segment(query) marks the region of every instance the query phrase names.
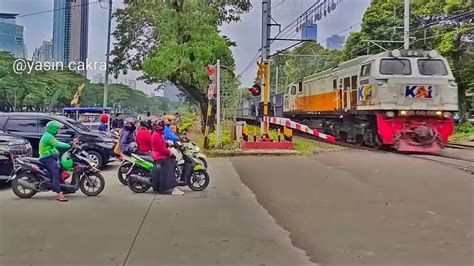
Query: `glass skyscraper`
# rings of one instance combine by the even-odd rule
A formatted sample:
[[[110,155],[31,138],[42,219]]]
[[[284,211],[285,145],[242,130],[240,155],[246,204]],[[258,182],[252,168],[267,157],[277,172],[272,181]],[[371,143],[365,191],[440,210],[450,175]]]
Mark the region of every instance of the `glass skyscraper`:
[[[7,51],[12,53],[15,57],[20,58],[26,58],[26,47],[24,41],[23,33],[24,29],[23,26],[16,24],[16,17],[19,14],[4,13],[0,13],[0,51]]]
[[[54,61],[59,61],[67,64],[70,62],[85,62],[88,56],[88,32],[89,0],[54,0],[53,31],[53,57]],[[86,71],[80,73],[86,76]]]

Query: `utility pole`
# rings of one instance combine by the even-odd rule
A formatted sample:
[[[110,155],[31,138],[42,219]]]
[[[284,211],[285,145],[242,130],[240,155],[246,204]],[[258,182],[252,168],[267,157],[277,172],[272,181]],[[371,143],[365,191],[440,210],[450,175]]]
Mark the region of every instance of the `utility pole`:
[[[217,93],[216,100],[216,116],[217,122],[216,120],[217,128],[217,135],[216,146],[217,148],[221,148],[221,83],[221,79],[220,81],[221,75],[221,70],[220,59],[217,59],[216,72],[216,89]]]
[[[410,43],[410,37],[409,30],[410,32],[410,27],[409,22],[410,24],[410,0],[404,0],[404,49],[409,49]]]
[[[276,73],[275,88],[275,98],[278,93],[279,76],[279,66],[276,66]]]
[[[106,63],[105,77],[104,86],[103,105],[104,109],[105,108],[107,107],[108,95],[108,89],[109,69],[110,47],[111,26],[112,16],[112,0],[109,0],[109,5],[108,24],[107,43]]]
[[[270,46],[271,24],[271,0],[262,0],[262,47],[261,51],[262,59],[264,66],[263,77],[264,77],[263,81],[264,85],[263,88],[263,92],[261,95],[261,100],[263,103],[264,110],[263,111],[263,116],[268,116],[269,112],[269,106],[270,86],[270,64],[268,59],[270,55]],[[268,134],[269,126],[268,122],[261,121],[261,132],[264,136]]]

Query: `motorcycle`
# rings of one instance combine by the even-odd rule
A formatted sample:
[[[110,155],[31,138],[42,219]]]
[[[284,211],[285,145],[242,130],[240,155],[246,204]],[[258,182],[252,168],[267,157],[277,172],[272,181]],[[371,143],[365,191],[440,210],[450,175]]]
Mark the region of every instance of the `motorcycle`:
[[[206,169],[200,160],[194,157],[193,152],[181,146],[179,148],[182,153],[183,162],[181,166],[177,164],[175,171],[176,178],[184,180],[189,188],[194,191],[202,191],[209,185],[210,179]],[[134,154],[132,154],[126,158],[132,164],[129,171],[126,174],[127,186],[133,191],[137,193],[143,193],[149,190],[152,185],[152,181],[153,159],[150,157]]]
[[[183,138],[182,148],[190,152],[194,158],[198,160],[207,170],[208,164],[206,155],[200,152],[200,148],[194,143],[190,141],[186,138]],[[133,165],[130,157],[122,154],[121,158],[123,161],[119,168],[117,172],[117,177],[120,183],[124,185],[128,185],[127,180],[127,176]],[[182,170],[184,164],[184,160],[182,158],[182,152],[174,148],[171,148],[172,153],[176,156],[177,164],[176,175],[180,178]]]
[[[79,146],[74,146],[63,154],[60,159],[61,161],[61,181],[60,186],[62,192],[67,194],[74,193],[80,189],[82,193],[88,196],[97,196],[102,192],[105,186],[105,181],[99,170],[93,167],[94,161],[90,160],[87,153]],[[41,162],[38,158],[26,157],[16,158],[15,164],[15,168],[9,179],[12,183],[12,190],[15,195],[21,198],[30,198],[39,192],[45,192],[50,190],[51,182],[51,178],[48,170]],[[66,170],[63,162],[72,162]]]

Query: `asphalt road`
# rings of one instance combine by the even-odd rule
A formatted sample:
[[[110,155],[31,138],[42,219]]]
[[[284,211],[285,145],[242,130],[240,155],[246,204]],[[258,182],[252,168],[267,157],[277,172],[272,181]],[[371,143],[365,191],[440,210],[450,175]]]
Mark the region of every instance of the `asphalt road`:
[[[310,261],[303,251],[294,247],[290,241],[289,234],[276,224],[274,220],[263,207],[258,204],[253,193],[242,184],[230,161],[226,159],[214,159],[209,161],[210,165],[211,184],[204,192],[190,192],[181,197],[150,193],[136,194],[118,183],[116,176],[116,167],[109,167],[104,173],[106,180],[106,188],[99,197],[86,197],[79,192],[69,196],[69,202],[61,203],[54,200],[54,193],[41,193],[31,199],[17,199],[9,189],[0,190],[0,265],[178,265],[311,265]]]
[[[232,161],[243,182],[256,194],[259,202],[274,217],[278,224],[290,232],[291,240],[295,246],[306,251],[313,261],[325,265],[474,265],[473,256],[474,245],[473,212],[473,176],[456,169],[408,156],[378,152],[349,150],[321,154],[310,157],[249,157],[233,158]]]

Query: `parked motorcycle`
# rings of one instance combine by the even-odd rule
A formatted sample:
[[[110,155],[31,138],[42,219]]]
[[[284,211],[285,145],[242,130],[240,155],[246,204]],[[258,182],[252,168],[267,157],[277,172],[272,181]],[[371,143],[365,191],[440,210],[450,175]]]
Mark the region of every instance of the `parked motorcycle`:
[[[71,148],[62,155],[60,159],[61,169],[61,182],[60,186],[63,193],[74,193],[80,189],[86,196],[97,196],[102,192],[105,186],[105,181],[99,170],[93,167],[94,161],[90,160],[87,153],[79,146]],[[51,182],[51,178],[49,172],[44,165],[40,162],[38,158],[26,157],[21,158],[17,158],[15,164],[15,168],[9,179],[12,183],[12,190],[15,195],[21,198],[30,198],[39,192],[45,192],[50,190]]]
[[[177,179],[184,179],[189,188],[195,191],[201,191],[208,187],[210,179],[206,169],[200,160],[194,157],[193,152],[185,148],[179,147],[180,151],[182,152],[183,164],[176,167],[175,174]],[[145,193],[152,185],[152,181],[153,159],[150,157],[133,154],[126,157],[127,161],[132,163],[130,170],[126,173],[127,185],[133,191],[137,193]]]

